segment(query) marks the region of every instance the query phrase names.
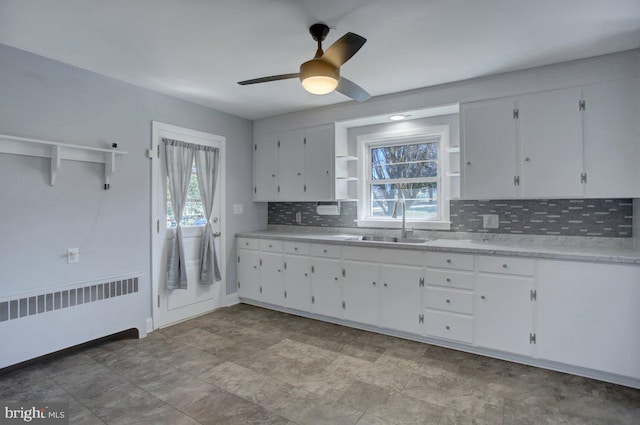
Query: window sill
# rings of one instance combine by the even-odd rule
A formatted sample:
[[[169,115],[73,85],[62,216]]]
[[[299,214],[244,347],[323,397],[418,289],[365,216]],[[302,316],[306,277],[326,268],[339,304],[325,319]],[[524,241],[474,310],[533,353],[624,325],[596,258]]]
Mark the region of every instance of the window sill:
[[[406,220],[406,229],[429,230],[450,230],[451,225],[451,221],[420,221]],[[365,219],[358,219],[356,222],[358,227],[385,228],[401,229],[402,225],[401,221],[395,220],[387,220]]]

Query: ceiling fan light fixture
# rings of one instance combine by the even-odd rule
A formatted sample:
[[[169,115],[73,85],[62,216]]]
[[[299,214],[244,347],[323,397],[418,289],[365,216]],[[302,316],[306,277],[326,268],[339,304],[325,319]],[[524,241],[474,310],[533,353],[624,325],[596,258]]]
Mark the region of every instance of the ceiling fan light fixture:
[[[330,93],[336,89],[340,78],[338,69],[328,62],[318,59],[313,59],[302,64],[300,68],[300,78],[303,88],[310,93],[320,95],[322,95]]]

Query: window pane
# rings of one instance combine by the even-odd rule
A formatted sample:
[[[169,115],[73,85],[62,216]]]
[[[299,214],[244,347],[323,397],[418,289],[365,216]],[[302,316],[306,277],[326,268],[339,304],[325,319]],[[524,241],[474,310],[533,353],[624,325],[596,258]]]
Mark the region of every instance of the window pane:
[[[370,186],[371,194],[371,216],[392,218],[391,217],[395,200],[404,197],[407,207],[406,218],[434,218],[438,217],[437,183],[432,182],[430,183],[385,184],[373,184]],[[400,205],[398,208],[398,218],[401,216],[402,210]]]
[[[424,143],[390,146],[374,148],[371,149],[372,164],[376,165],[400,163],[414,161],[436,160],[438,151],[438,142],[424,142]]]
[[[187,199],[184,208],[181,223],[182,226],[200,226],[206,224],[206,220],[204,217],[204,211],[200,196],[195,166],[193,166],[187,193]],[[175,218],[171,203],[171,197],[167,183],[167,227],[176,227]]]
[[[437,166],[437,162],[433,161],[426,162],[415,162],[393,165],[386,164],[378,165],[372,165],[372,174],[371,178],[374,180],[393,179],[408,178],[437,177],[438,173]]]

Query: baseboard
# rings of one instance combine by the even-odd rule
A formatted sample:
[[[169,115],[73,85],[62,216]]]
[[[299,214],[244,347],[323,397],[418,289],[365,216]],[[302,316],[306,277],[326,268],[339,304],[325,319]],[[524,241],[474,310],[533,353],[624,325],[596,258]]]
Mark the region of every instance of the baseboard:
[[[225,306],[228,307],[234,305],[241,303],[240,302],[237,291],[236,293],[228,294],[226,295]]]

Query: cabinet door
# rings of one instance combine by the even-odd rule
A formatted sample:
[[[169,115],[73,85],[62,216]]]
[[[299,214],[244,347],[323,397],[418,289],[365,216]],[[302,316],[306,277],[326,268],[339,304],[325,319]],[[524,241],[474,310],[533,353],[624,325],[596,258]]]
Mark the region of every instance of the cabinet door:
[[[283,275],[284,287],[284,306],[299,310],[306,311],[310,311],[310,257],[291,255],[284,255],[284,271]]]
[[[321,128],[311,129],[306,131],[304,150],[304,200],[316,201],[323,200],[332,200],[335,181],[333,176],[334,162],[334,131],[333,127],[323,127]]]
[[[640,197],[640,167],[638,163],[640,156],[640,144],[637,139],[640,132],[640,81],[635,79],[596,84],[583,88],[582,93],[585,104],[583,119],[586,182],[585,197]]]
[[[237,279],[238,293],[239,297],[254,300],[260,300],[260,280],[259,265],[260,255],[259,251],[238,249],[237,252]]]
[[[283,286],[282,282],[283,258],[282,254],[261,252],[260,281],[261,300],[265,302],[280,306],[283,305]]]
[[[326,316],[339,318],[342,314],[342,308],[341,285],[340,277],[341,271],[341,262],[337,259],[315,258],[312,261],[312,312]]]
[[[498,99],[471,103],[462,105],[462,199],[508,199],[517,197],[517,188],[514,183],[514,179],[517,174],[516,165],[517,156],[516,152],[517,136],[514,112],[516,105],[514,98]]]
[[[278,150],[279,160],[279,179],[278,183],[279,187],[279,200],[286,201],[301,201],[303,198],[303,188],[304,184],[303,169],[304,133],[301,131],[291,131],[283,133],[279,136],[280,145]]]
[[[531,298],[531,291],[533,287],[533,279],[516,277],[478,274],[476,282],[475,299],[475,343],[480,346],[502,351],[530,356],[532,352],[532,345],[530,341],[530,335],[533,331],[533,310],[534,304]]]
[[[527,198],[564,197],[582,196],[584,192],[581,176],[583,167],[582,120],[579,105],[581,98],[580,88],[573,88],[544,92],[521,96],[518,101],[520,136],[522,153],[520,157],[522,171],[520,181],[522,196]]]
[[[636,265],[621,265],[552,261],[539,261],[537,270],[538,282],[538,316],[537,353],[540,358],[640,379],[640,332],[637,327],[640,321],[640,267]]]
[[[265,136],[256,136],[254,143],[253,161],[254,173],[254,188],[253,201],[274,201],[278,200],[278,147],[277,149],[278,139],[276,135],[267,135]]]
[[[422,276],[422,268],[402,265],[383,264],[381,268],[380,309],[380,327],[418,334],[422,331],[419,322],[419,317],[421,310],[422,289],[419,284]]]
[[[374,325],[378,325],[378,304],[379,268],[377,263],[348,260],[343,260],[343,266],[345,273],[342,286],[343,294],[343,299],[345,303],[344,318],[352,321]]]

